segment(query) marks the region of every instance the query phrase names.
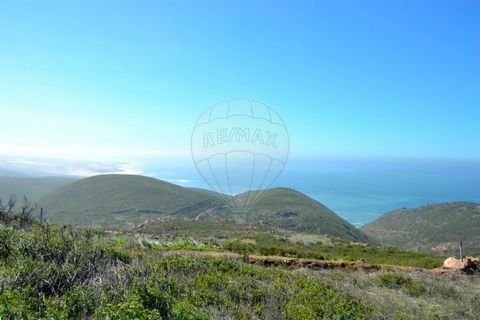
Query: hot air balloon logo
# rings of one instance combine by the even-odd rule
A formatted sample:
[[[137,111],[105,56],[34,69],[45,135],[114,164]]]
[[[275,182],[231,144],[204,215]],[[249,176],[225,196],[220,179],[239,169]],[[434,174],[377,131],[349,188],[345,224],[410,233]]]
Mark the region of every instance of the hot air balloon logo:
[[[194,126],[192,133],[191,146],[193,161],[198,171],[210,188],[234,211],[246,211],[253,206],[281,173],[287,162],[289,150],[289,137],[286,125],[278,113],[269,106],[261,102],[242,98],[237,98],[218,103],[206,109],[198,119]]]

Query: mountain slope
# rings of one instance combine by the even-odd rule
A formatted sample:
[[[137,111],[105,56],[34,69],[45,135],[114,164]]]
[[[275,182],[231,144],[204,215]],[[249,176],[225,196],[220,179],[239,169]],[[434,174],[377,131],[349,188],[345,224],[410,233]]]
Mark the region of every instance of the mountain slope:
[[[238,223],[245,223],[309,233],[324,234],[352,241],[369,241],[363,233],[318,202],[297,191],[281,188],[267,190],[257,204],[247,212],[233,212],[211,191],[194,188],[186,188],[159,180],[142,176],[126,175],[101,175],[80,180],[45,195],[39,202],[44,209],[50,222],[107,227],[111,228],[142,223],[148,219],[151,223],[162,223],[154,220],[165,216],[184,219],[217,221],[234,220]],[[243,193],[239,198],[246,197]]]
[[[454,202],[423,206],[418,208],[410,209],[398,209],[387,213],[370,223],[361,228],[365,233],[377,239],[383,244],[400,248],[434,252],[445,254],[457,254],[458,242],[463,241],[467,254],[480,254],[480,205],[476,203],[466,202]]]
[[[103,226],[112,226],[143,222],[146,219],[160,215],[176,215],[189,216],[202,211],[214,205],[220,205],[220,201],[216,197],[197,190],[189,189],[156,179],[142,176],[108,174],[110,175],[100,175],[79,180],[44,196],[40,201],[40,205],[45,209],[49,218],[53,222]]]
[[[19,198],[25,196],[31,200],[36,200],[48,192],[66,185],[76,180],[75,178],[65,177],[30,177],[8,176],[0,176],[0,199],[6,200],[11,194],[15,194]]]
[[[271,225],[285,229],[303,232],[325,234],[354,241],[368,242],[369,240],[364,233],[337,215],[319,202],[297,191],[286,188],[274,188],[266,191],[247,215],[247,221],[251,223],[259,224]],[[247,196],[246,193],[238,196],[243,197]]]

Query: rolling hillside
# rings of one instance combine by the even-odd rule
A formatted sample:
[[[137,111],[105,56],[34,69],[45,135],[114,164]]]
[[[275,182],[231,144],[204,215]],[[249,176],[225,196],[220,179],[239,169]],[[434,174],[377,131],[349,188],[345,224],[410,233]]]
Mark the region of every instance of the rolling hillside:
[[[297,191],[281,188],[268,190],[253,209],[247,212],[239,213],[233,212],[213,193],[207,190],[183,187],[148,177],[129,175],[101,175],[77,181],[45,195],[40,201],[40,205],[46,210],[47,216],[52,222],[105,227],[125,227],[162,217],[170,217],[194,220],[234,220],[238,223],[245,223],[309,233],[324,234],[353,241],[369,241],[363,233],[318,202]],[[239,195],[240,199],[246,195]]]
[[[48,192],[66,185],[76,180],[75,178],[65,177],[31,177],[9,176],[0,176],[0,199],[6,200],[11,194],[15,194],[19,198],[25,196],[31,200],[38,200],[40,197]]]
[[[361,228],[366,234],[376,238],[383,244],[400,248],[439,253],[449,255],[458,253],[458,241],[463,241],[467,255],[480,254],[480,204],[468,202],[453,202],[424,206],[412,209],[398,209],[387,213]]]
[[[212,206],[220,206],[220,202],[215,196],[209,195],[202,191],[186,188],[156,179],[142,176],[108,174],[110,175],[100,175],[83,179],[70,184],[48,194],[40,199],[40,204],[46,211],[51,222],[112,227],[140,223],[147,219],[164,215],[178,215],[186,217],[192,217]]]

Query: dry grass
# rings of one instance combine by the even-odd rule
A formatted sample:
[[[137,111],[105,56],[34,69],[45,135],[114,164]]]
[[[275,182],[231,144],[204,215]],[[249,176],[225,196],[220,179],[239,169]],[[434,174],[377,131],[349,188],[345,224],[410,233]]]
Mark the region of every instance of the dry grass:
[[[477,319],[480,314],[480,275],[471,276],[459,273],[444,275],[418,271],[387,272],[383,271],[371,272],[360,271],[318,270],[301,269],[294,271],[306,274],[311,277],[327,283],[339,290],[359,299],[374,307],[374,314],[377,319],[456,319],[460,320],[469,319]]]

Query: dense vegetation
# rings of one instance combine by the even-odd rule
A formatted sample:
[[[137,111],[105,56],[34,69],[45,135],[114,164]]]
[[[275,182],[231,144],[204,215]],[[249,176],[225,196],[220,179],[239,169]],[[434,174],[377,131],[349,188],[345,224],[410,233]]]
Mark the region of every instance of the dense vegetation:
[[[107,319],[247,319],[254,318],[277,319],[300,319],[333,318],[337,317],[366,319],[371,312],[369,306],[325,284],[301,275],[297,275],[281,270],[261,268],[236,261],[215,258],[185,257],[177,255],[163,256],[154,250],[141,250],[134,246],[122,247],[102,233],[33,223],[22,231],[16,217],[9,220],[8,227],[0,228],[0,272],[1,276],[0,315],[3,319],[26,319],[33,318],[66,319],[82,318]]]
[[[232,211],[213,193],[206,190],[182,187],[156,179],[132,175],[101,175],[77,181],[45,195],[40,201],[40,205],[45,208],[51,222],[112,228],[125,227],[161,217],[171,217],[218,221],[233,219],[240,223],[256,224],[301,232],[324,234],[349,240],[366,242],[371,240],[365,234],[318,202],[294,190],[283,188],[268,189],[253,209],[242,214]],[[245,195],[239,195],[241,200]]]
[[[175,248],[195,250],[199,247],[209,250],[223,250],[222,245],[208,247],[192,239],[190,246],[183,239],[176,239],[172,233],[165,234],[171,241],[164,243],[147,238],[143,235],[84,229],[38,223],[33,217],[33,208],[26,201],[15,215],[5,205],[0,212],[0,319],[268,319],[472,319],[480,310],[479,279],[460,275],[453,279],[420,271],[370,272],[350,270],[310,270],[302,268],[264,267],[248,264],[244,258],[232,259],[184,254],[176,254]],[[299,252],[291,254],[304,255],[303,250],[314,252],[316,248],[301,243],[329,242],[328,238],[314,238],[307,236],[300,241],[299,234],[290,234]],[[239,239],[225,239],[227,244],[235,245]],[[363,246],[351,246],[349,255]],[[331,251],[332,257],[337,255],[334,244]],[[275,238],[270,238],[272,246],[278,245]],[[197,229],[212,229],[208,225]],[[388,250],[377,253],[388,255]],[[188,232],[179,227],[179,233]],[[375,251],[374,247],[367,250]]]
[[[379,240],[382,244],[399,248],[451,255],[457,254],[459,242],[463,240],[466,253],[472,255],[480,255],[480,204],[468,202],[453,202],[448,203],[424,206],[412,209],[398,209],[384,215],[361,228],[363,231]]]

